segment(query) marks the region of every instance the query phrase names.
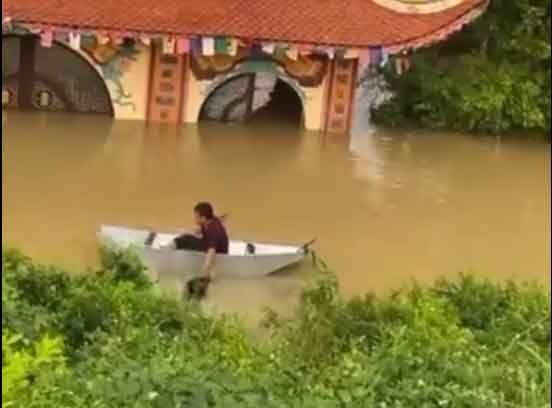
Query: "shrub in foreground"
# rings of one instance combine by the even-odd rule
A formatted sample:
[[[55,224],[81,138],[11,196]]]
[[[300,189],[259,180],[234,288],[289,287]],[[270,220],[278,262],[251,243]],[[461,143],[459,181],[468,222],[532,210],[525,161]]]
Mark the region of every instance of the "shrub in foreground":
[[[9,379],[3,387],[3,407],[281,407],[550,407],[550,293],[541,288],[509,284],[501,286],[462,275],[454,281],[443,281],[430,288],[411,288],[381,299],[372,296],[346,301],[339,296],[335,279],[329,273],[303,295],[295,318],[286,321],[272,313],[264,328],[270,331],[270,340],[261,343],[250,336],[235,319],[225,316],[206,316],[196,304],[179,302],[156,291],[146,280],[143,269],[130,254],[104,254],[105,266],[97,273],[78,277],[38,265],[16,252],[3,250],[3,372]]]

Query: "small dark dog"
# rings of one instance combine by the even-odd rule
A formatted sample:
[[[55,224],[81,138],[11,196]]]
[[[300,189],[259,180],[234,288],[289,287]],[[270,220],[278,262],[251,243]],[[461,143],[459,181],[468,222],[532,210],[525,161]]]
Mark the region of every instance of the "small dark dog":
[[[189,298],[197,300],[201,300],[206,297],[207,293],[208,287],[211,281],[210,278],[204,277],[198,277],[200,278],[195,278],[187,282],[186,286],[187,288],[187,293]]]

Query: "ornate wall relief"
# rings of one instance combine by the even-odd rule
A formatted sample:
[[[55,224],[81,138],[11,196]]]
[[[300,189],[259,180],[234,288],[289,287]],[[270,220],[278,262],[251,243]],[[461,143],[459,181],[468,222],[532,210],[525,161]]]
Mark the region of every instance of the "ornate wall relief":
[[[211,80],[218,76],[227,74],[234,70],[240,64],[247,60],[263,60],[275,62],[284,69],[287,75],[297,80],[301,86],[308,87],[315,87],[320,86],[325,77],[328,70],[328,57],[316,54],[308,55],[299,55],[297,60],[293,60],[284,55],[270,55],[264,54],[252,55],[251,51],[240,47],[237,55],[233,57],[229,55],[201,56],[191,55],[191,68],[198,80]]]
[[[82,48],[85,53],[91,58],[100,70],[105,81],[112,83],[112,96],[113,104],[122,107],[130,107],[134,112],[136,109],[136,105],[133,101],[133,94],[126,90],[122,78],[129,70],[132,63],[135,63],[141,51],[136,46],[134,41],[128,41],[118,45],[113,44],[112,40],[108,40],[104,43],[100,44],[95,36],[91,36],[83,38]]]
[[[50,47],[42,47],[37,37],[33,35],[9,35],[2,38],[3,58],[3,106],[48,111],[65,111],[83,113],[94,113],[113,114],[113,109],[109,92],[101,75],[91,63],[80,53],[59,42],[52,43]]]

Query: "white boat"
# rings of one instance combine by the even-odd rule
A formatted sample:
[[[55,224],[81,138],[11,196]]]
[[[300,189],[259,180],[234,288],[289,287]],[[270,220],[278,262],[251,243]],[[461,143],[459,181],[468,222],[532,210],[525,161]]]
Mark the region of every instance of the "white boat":
[[[205,255],[199,252],[166,248],[178,234],[172,233],[156,233],[146,229],[137,229],[115,226],[102,226],[98,235],[101,243],[105,245],[131,249],[135,250],[151,273],[153,279],[158,280],[160,274],[167,273],[176,273],[182,276],[193,278],[199,276]],[[266,276],[289,266],[299,263],[308,253],[310,247],[314,241],[304,245],[285,245],[254,243],[243,241],[229,241],[229,254],[217,255],[213,271],[216,277],[245,278],[256,278]]]

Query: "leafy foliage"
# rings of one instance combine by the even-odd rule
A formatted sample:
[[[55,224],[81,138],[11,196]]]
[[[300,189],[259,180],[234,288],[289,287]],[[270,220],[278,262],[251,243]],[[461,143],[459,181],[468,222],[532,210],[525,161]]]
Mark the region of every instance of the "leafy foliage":
[[[443,44],[421,52],[414,57],[412,70],[401,78],[389,70],[385,73],[395,97],[375,112],[375,120],[392,125],[404,125],[412,122],[428,127],[499,133],[514,130],[536,131],[550,134],[551,122],[551,65],[550,61],[551,9],[551,0],[492,0],[485,15],[462,32]]]
[[[16,402],[31,391],[31,384],[47,385],[51,374],[65,374],[65,359],[63,355],[63,342],[58,338],[52,338],[45,336],[37,342],[27,346],[28,342],[22,335],[13,335],[7,330],[3,330],[2,339],[2,408],[16,406]]]
[[[538,287],[510,284],[501,286],[463,275],[454,281],[441,281],[431,288],[413,287],[382,299],[373,296],[346,301],[339,296],[335,277],[326,271],[318,283],[304,292],[295,318],[283,319],[271,312],[265,328],[272,334],[262,343],[250,337],[232,317],[208,317],[193,303],[180,302],[160,294],[146,282],[143,267],[129,254],[105,254],[106,263],[98,273],[78,277],[37,265],[17,252],[3,250],[3,393],[4,407],[218,407],[423,407],[545,407],[550,400],[550,293]]]

